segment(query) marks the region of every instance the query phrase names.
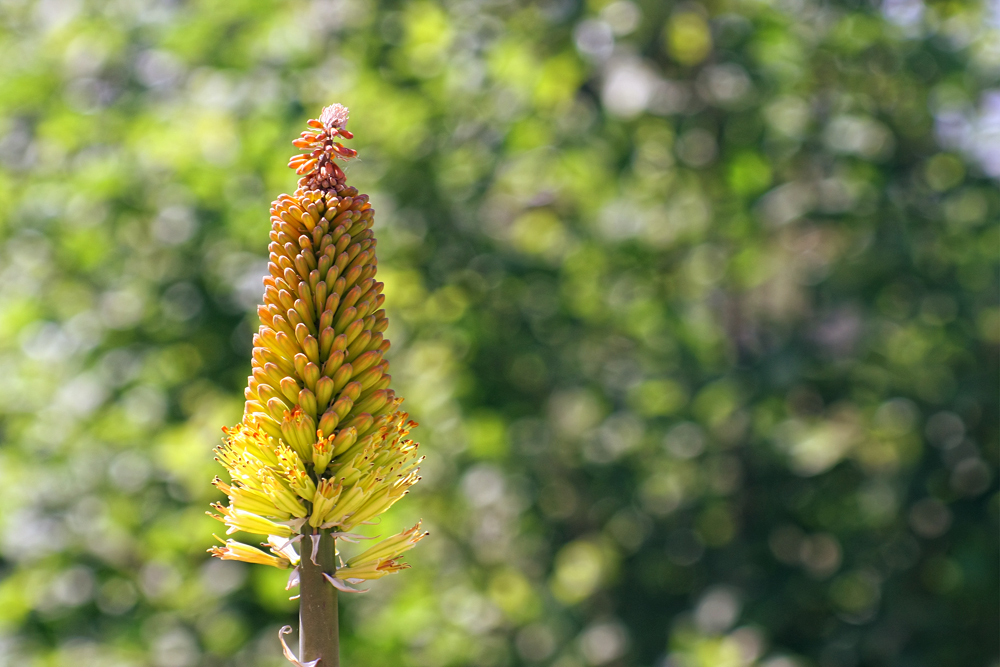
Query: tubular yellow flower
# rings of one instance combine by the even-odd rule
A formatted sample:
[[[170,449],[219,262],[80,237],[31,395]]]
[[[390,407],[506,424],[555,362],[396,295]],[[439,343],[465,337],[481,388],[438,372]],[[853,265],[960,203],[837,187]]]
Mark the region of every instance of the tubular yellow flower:
[[[212,555],[224,560],[237,560],[245,562],[263,564],[284,569],[290,566],[290,560],[279,552],[275,552],[277,556],[271,555],[257,548],[231,540],[226,540],[223,547],[213,547],[208,550]],[[217,538],[222,542],[221,538]]]
[[[313,511],[309,519],[309,524],[314,528],[320,528],[326,521],[327,517],[336,505],[339,499],[343,489],[343,483],[335,483],[330,479],[322,479],[314,496],[313,505]]]
[[[288,163],[301,177],[293,195],[284,194],[272,203],[268,274],[264,279],[263,303],[257,308],[261,324],[253,340],[252,370],[245,393],[246,402],[242,423],[224,430],[225,442],[216,449],[217,460],[229,471],[232,482],[214,481],[228,497],[228,506],[213,505],[228,530],[270,535],[272,555],[232,540],[210,550],[213,556],[286,568],[296,566],[288,585],[301,585],[301,661],[323,658],[325,667],[337,665],[336,590],[356,592],[348,586],[406,568],[394,560],[421,539],[417,527],[382,542],[348,562],[339,576],[334,540],[359,538],[345,531],[371,521],[400,499],[417,480],[417,445],[406,437],[414,424],[399,408],[402,401],[391,388],[385,353],[389,348],[382,282],[377,282],[376,240],[372,230],[374,212],[367,196],[348,185],[336,160],[353,158],[357,153],[340,142],[354,136],[347,131],[348,109],[336,104],[325,108],[293,144],[304,151]]]
[[[357,567],[367,563],[384,561],[399,558],[401,554],[410,549],[420,540],[426,536],[427,532],[421,533],[419,521],[414,527],[382,541],[347,561],[348,567]]]
[[[293,532],[290,526],[272,521],[250,511],[237,508],[230,504],[229,508],[216,503],[212,507],[218,510],[222,516],[211,515],[224,523],[228,526],[227,535],[236,532],[244,532],[263,535],[275,535],[281,537],[291,537]]]

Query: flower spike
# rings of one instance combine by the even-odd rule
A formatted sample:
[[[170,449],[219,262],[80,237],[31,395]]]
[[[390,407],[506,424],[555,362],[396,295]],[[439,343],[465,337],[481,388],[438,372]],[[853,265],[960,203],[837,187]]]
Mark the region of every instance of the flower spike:
[[[242,423],[224,430],[224,442],[214,452],[231,479],[212,482],[229,500],[212,506],[230,534],[240,532],[267,535],[270,553],[231,539],[209,550],[212,556],[291,569],[288,587],[299,586],[302,603],[301,657],[295,658],[280,635],[285,655],[294,665],[336,667],[336,592],[364,592],[352,586],[408,567],[397,559],[423,537],[418,526],[378,543],[337,567],[336,538],[348,544],[366,538],[351,532],[355,526],[373,524],[419,480],[417,444],[406,437],[415,425],[400,408],[402,401],[390,387],[383,286],[377,279],[376,239],[373,232],[374,211],[367,196],[348,184],[340,162],[358,155],[342,143],[354,137],[347,129],[348,109],[338,103],[325,108],[292,143],[300,152],[288,161],[300,179],[295,193],[280,195],[272,204],[268,273],[264,278],[259,330],[253,339],[252,370],[245,392],[246,403]]]

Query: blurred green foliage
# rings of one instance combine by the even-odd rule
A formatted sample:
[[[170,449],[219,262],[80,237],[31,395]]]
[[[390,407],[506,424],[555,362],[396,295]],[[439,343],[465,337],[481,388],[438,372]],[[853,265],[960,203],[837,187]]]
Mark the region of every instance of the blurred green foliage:
[[[269,201],[296,183],[285,164],[304,121],[334,100],[349,105],[360,158],[349,165],[350,182],[373,197],[391,328],[393,372],[428,457],[419,489],[386,520],[387,531],[422,515],[433,533],[410,558],[415,568],[342,605],[345,664],[434,666],[852,667],[997,664],[998,264],[1000,201],[1000,16],[995,5],[936,1],[715,0],[702,4],[645,0],[333,1],[3,0],[0,4],[0,628],[0,665],[63,667],[281,666],[276,628],[295,620],[281,572],[206,558],[215,524],[205,516],[220,426],[238,421],[265,261]]]

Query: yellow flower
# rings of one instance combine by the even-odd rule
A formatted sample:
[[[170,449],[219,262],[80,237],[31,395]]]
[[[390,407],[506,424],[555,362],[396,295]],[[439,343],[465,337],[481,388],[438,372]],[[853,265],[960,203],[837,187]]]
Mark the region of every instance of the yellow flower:
[[[213,547],[208,550],[212,555],[224,560],[237,560],[245,562],[262,564],[284,569],[290,566],[289,559],[279,552],[275,551],[275,555],[271,555],[257,548],[231,540],[224,541],[216,537],[225,547]]]
[[[339,569],[338,573],[346,577],[346,570],[353,567],[359,570],[367,568],[376,563],[383,564],[393,561],[411,548],[429,533],[420,531],[419,521],[415,526],[392,537],[385,539],[369,549],[348,560],[347,564],[348,568],[343,568]],[[382,576],[389,567],[381,565],[375,568],[383,573],[377,576]],[[367,578],[378,578],[376,577],[363,577]]]

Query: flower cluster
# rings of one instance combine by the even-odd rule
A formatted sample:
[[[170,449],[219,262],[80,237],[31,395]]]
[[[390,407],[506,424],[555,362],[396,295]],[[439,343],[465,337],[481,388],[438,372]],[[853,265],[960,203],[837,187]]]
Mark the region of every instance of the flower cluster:
[[[335,104],[323,109],[320,119],[312,119],[307,124],[316,131],[306,131],[292,144],[299,148],[308,150],[308,153],[296,155],[290,159],[288,166],[304,177],[299,182],[300,188],[323,190],[335,190],[337,185],[343,186],[345,178],[344,173],[334,161],[336,157],[347,159],[355,157],[357,153],[353,149],[347,148],[337,141],[338,136],[350,140],[354,135],[346,130],[348,109],[339,104]]]
[[[334,139],[353,137],[346,129],[347,108],[333,104],[293,143],[310,152],[293,157],[290,164],[302,177],[294,195],[282,195],[271,206],[269,275],[264,278],[264,302],[258,309],[261,324],[254,346],[243,421],[225,430],[225,441],[216,451],[218,461],[229,471],[230,483],[216,477],[214,484],[228,496],[228,505],[212,505],[229,533],[242,532],[268,536],[267,551],[231,540],[209,550],[215,557],[297,569],[307,535],[315,546],[322,530],[350,542],[361,537],[349,532],[358,525],[370,523],[402,497],[419,478],[417,444],[406,438],[414,424],[399,408],[402,401],[389,387],[385,314],[383,284],[376,281],[376,241],[372,233],[373,211],[367,197],[348,185],[334,159],[356,155]],[[349,586],[406,568],[396,559],[425,535],[416,525],[343,562],[329,581],[340,590],[356,591]],[[293,570],[290,586],[299,579]]]

